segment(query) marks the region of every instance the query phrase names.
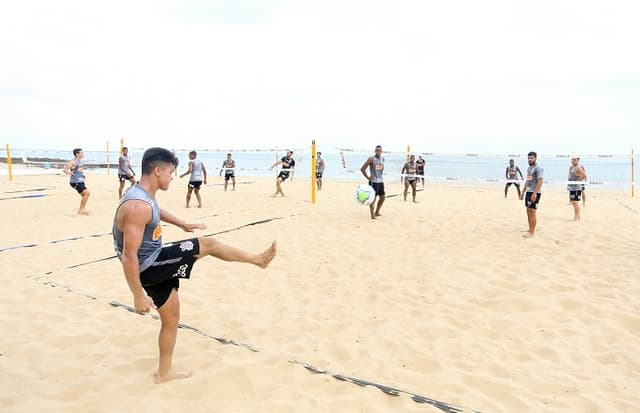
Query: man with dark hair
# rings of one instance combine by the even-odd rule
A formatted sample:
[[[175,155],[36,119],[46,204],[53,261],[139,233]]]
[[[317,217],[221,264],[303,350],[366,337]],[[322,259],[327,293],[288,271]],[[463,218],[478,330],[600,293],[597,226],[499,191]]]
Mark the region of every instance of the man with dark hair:
[[[505,172],[505,176],[507,180],[504,189],[505,198],[507,198],[508,189],[511,185],[515,185],[518,194],[518,198],[521,198],[521,194],[520,185],[517,180],[517,175],[520,174],[520,179],[524,179],[524,178],[519,167],[514,164],[514,159],[510,159],[509,164],[506,168]]]
[[[282,164],[283,167],[280,172],[276,180],[276,192],[271,196],[275,197],[279,194],[283,197],[285,196],[282,190],[281,184],[289,177],[290,173],[293,180],[293,176],[295,168],[295,161],[292,157],[293,155],[293,151],[289,150],[286,156],[272,165],[270,169],[272,169],[278,165]]]
[[[228,153],[226,158],[223,162],[219,174],[220,176],[224,170],[225,175],[224,178],[225,181],[224,186],[224,190],[227,191],[228,183],[229,179],[233,180],[232,181],[232,190],[235,191],[236,182],[235,177],[235,162],[232,158],[232,154]]]
[[[574,209],[574,221],[580,221],[580,202],[582,198],[584,183],[574,184],[570,183],[567,187],[569,194],[570,203]],[[586,179],[586,175],[583,169],[579,163],[579,157],[575,156],[571,158],[571,164],[568,175],[568,181],[572,182],[577,181],[583,181]]]
[[[129,181],[131,185],[135,184],[135,173],[131,167],[130,161],[128,155],[128,150],[127,146],[122,148],[122,153],[119,158],[118,176],[119,182],[119,198],[122,197],[122,193],[124,188],[125,181]]]
[[[385,192],[383,179],[384,163],[384,157],[382,157],[382,147],[378,144],[375,148],[374,156],[369,157],[361,167],[361,172],[368,181],[370,186],[375,190],[376,196],[376,200],[369,205],[371,217],[371,219],[375,219],[381,215],[380,210],[385,199]],[[369,176],[366,171],[369,167]]]
[[[316,180],[317,190],[322,190],[323,176],[325,169],[325,162],[323,158],[321,156],[321,152],[317,152],[316,161]]]
[[[76,190],[80,194],[81,198],[78,214],[85,215],[89,215],[85,208],[90,195],[90,191],[86,187],[85,183],[86,177],[84,173],[84,167],[82,159],[84,158],[84,154],[82,148],[77,148],[73,150],[74,159],[68,162],[65,166],[63,170],[65,174],[70,176],[70,186]]]
[[[528,238],[534,236],[537,221],[536,212],[541,196],[541,189],[543,182],[544,170],[541,166],[537,164],[537,153],[532,151],[528,153],[528,164],[529,164],[525,186],[526,196],[525,201],[529,228],[527,234],[523,235]],[[522,200],[525,193],[521,193],[520,199]]]
[[[188,185],[188,190],[186,196],[186,208],[189,208],[190,201],[192,192],[194,192],[198,203],[198,208],[202,207],[201,197],[199,192],[202,184],[207,184],[207,173],[205,165],[201,160],[197,159],[197,152],[193,149],[189,154],[189,159],[188,170],[181,174],[180,179],[190,173],[190,177]]]
[[[276,242],[261,253],[250,253],[224,244],[212,238],[198,237],[163,245],[161,221],[175,225],[187,232],[207,228],[203,223],[192,224],[184,222],[159,206],[155,198],[157,190],[168,190],[178,159],[168,150],[161,148],[150,148],[144,153],[142,163],[142,176],[138,183],[125,192],[115,212],[112,231],[115,249],[134,299],[135,311],[141,314],[149,313],[151,307],[156,307],[162,321],[158,339],[159,351],[159,367],[154,379],[156,383],[191,377],[191,372],[177,372],[172,369],[172,358],[176,341],[180,310],[178,291],[180,278],[188,278],[197,259],[208,255],[227,261],[249,263],[265,269],[276,255]]]

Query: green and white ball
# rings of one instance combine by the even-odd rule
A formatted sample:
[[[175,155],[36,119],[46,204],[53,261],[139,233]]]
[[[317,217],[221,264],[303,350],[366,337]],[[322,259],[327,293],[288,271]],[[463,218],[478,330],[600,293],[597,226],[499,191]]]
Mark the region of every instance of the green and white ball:
[[[375,191],[370,185],[366,184],[360,184],[355,188],[354,193],[354,197],[357,203],[364,205],[369,205],[375,201],[376,195]]]

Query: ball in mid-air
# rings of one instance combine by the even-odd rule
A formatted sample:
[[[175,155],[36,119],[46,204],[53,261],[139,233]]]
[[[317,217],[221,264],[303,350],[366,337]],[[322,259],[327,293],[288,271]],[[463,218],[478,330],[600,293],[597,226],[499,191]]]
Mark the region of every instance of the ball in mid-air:
[[[362,205],[370,205],[375,200],[376,196],[375,190],[369,185],[365,184],[361,184],[356,187],[354,191],[354,195],[356,202]]]

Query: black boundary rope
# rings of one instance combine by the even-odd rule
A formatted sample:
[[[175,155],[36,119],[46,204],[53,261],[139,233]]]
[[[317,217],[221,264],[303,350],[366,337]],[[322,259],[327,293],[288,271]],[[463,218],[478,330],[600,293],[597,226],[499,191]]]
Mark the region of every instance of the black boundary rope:
[[[44,187],[40,188],[37,188],[25,190],[22,190],[6,191],[2,193],[11,194],[15,193],[32,192],[44,191],[48,190],[55,189],[55,187]]]
[[[640,213],[636,210],[629,206],[623,203],[618,199],[617,199],[620,205],[634,213],[634,214],[639,215],[640,215]]]
[[[107,233],[103,233],[91,234],[88,235],[71,237],[59,239],[46,242],[45,243],[51,244],[82,239],[84,238],[99,237],[111,235],[111,231]],[[26,244],[6,247],[0,248],[0,252],[7,250],[11,250],[13,249],[33,247],[40,244]]]
[[[323,370],[307,363],[296,360],[289,360],[289,363],[301,365],[309,371],[318,374],[327,375],[332,377],[339,381],[343,381],[355,384],[361,387],[371,386],[386,394],[394,396],[408,395],[415,402],[421,404],[429,404],[446,413],[463,413],[467,411],[475,413],[482,413],[476,410],[465,410],[464,408],[448,403],[440,401],[403,390],[373,382],[357,378]]]
[[[257,221],[242,225],[234,228],[221,231],[205,235],[202,237],[208,237],[234,231],[250,226],[266,223],[275,220],[284,218],[282,217],[276,217]],[[67,269],[70,269],[91,264],[108,260],[112,259],[117,257],[117,255],[111,255],[113,256],[106,257],[77,264],[67,267]]]
[[[398,193],[396,194],[387,195],[386,194],[385,199],[388,198],[396,197],[404,194],[402,193]],[[420,192],[425,190],[422,188],[418,189],[416,189],[416,192]],[[411,192],[408,192],[408,196],[410,193]]]
[[[443,402],[407,391],[354,377],[331,372],[323,370],[305,362],[294,360],[289,360],[289,363],[303,366],[304,368],[313,373],[331,376],[337,380],[351,383],[363,387],[370,386],[375,388],[388,395],[396,396],[407,395],[413,401],[420,404],[428,404],[433,406],[446,413],[482,413],[474,409],[467,410],[449,403]],[[252,345],[223,337],[211,335],[193,326],[183,323],[179,323],[177,327],[194,332],[206,338],[214,340],[225,345],[231,345],[246,349],[255,352],[261,352],[258,348]],[[92,295],[75,291],[68,286],[47,280],[40,283],[46,286],[63,289],[70,293],[94,300],[98,300],[98,298]],[[111,299],[109,303],[112,307],[124,309],[131,313],[139,315],[132,306],[127,305]],[[156,320],[161,320],[157,314],[150,313],[144,315]],[[40,278],[32,278],[36,281],[40,281]],[[53,272],[47,272],[45,275],[53,274]]]
[[[47,196],[47,194],[29,194],[27,195],[12,196],[10,197],[0,198],[0,201],[3,200],[24,199],[29,198],[42,198]]]
[[[183,323],[179,323],[178,326],[179,328],[189,330],[199,334],[203,336],[217,341],[222,344],[228,345],[232,345],[247,349],[254,352],[260,352],[257,348],[251,345],[244,343],[238,342],[234,340],[223,337],[215,336],[209,334],[199,329]],[[114,300],[109,301],[110,306],[122,308],[132,313],[138,314],[133,307],[125,304],[120,303]],[[148,316],[159,321],[160,317],[158,315],[149,313]]]

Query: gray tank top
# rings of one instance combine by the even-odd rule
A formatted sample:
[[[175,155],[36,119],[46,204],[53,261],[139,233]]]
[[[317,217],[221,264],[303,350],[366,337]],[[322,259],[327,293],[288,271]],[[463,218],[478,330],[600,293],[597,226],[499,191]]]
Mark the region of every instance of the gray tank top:
[[[373,179],[372,182],[377,183],[382,183],[383,179],[382,177],[384,169],[384,158],[382,157],[378,158],[376,156],[371,157],[372,161],[370,165],[370,174]]]
[[[79,160],[75,159],[75,165],[71,170],[70,183],[81,183],[85,181],[85,176],[83,170],[83,162]]]
[[[324,168],[322,163],[322,159],[321,158],[317,158],[316,161],[316,172],[318,173],[322,173],[324,172]]]
[[[146,225],[144,229],[141,246],[138,251],[139,268],[141,272],[150,267],[160,253],[162,246],[162,231],[160,223],[160,209],[155,199],[143,188],[136,184],[129,189],[123,196],[120,201],[114,217],[112,232],[114,241],[114,247],[117,255],[120,260],[122,259],[123,245],[123,233],[117,228],[117,217],[119,208],[126,202],[130,200],[140,200],[149,204],[152,209],[152,217],[151,222]]]
[[[203,181],[203,163],[201,160],[195,159],[191,161],[193,165],[193,168],[190,177],[190,182],[199,182]]]
[[[516,166],[510,167],[512,166],[507,166],[507,170],[508,180],[517,180],[517,173],[518,167]]]
[[[576,173],[577,167],[570,166],[569,177],[568,181],[581,181]],[[577,191],[582,189],[582,184],[569,184],[568,186],[568,190],[571,191]]]
[[[118,174],[123,175],[128,175],[131,173],[131,169],[129,157],[124,155],[121,155],[119,159],[119,163]]]

